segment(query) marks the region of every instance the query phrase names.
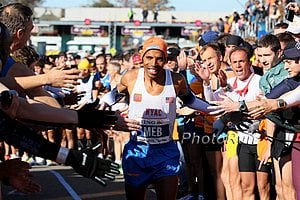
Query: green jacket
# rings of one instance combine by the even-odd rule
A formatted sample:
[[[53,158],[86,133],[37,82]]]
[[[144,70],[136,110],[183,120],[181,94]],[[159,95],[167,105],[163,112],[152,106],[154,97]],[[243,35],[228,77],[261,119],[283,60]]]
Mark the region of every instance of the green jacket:
[[[273,88],[285,79],[288,78],[288,73],[284,68],[284,64],[285,63],[281,62],[280,63],[270,69],[266,72],[264,73],[259,82],[260,88],[264,93],[264,94],[268,94]]]

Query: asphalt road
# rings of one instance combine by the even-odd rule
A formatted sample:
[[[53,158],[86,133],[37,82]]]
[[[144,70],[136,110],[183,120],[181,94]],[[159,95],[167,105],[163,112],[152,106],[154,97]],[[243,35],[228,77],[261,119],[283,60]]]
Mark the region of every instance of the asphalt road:
[[[125,199],[124,180],[122,175],[117,176],[115,181],[109,181],[107,186],[103,187],[91,180],[83,177],[74,172],[71,167],[63,166],[33,166],[32,171],[34,175],[34,179],[42,186],[42,191],[39,193],[31,195],[25,195],[16,191],[12,188],[7,186],[2,186],[3,199],[8,200],[76,200],[85,199],[88,200],[121,200]],[[154,191],[149,189],[147,192],[147,200],[152,200],[156,199]]]

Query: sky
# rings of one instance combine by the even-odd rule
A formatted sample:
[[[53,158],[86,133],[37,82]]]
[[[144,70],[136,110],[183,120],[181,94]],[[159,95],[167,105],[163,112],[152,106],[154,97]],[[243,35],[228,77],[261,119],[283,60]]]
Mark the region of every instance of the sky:
[[[243,8],[246,1],[247,0],[169,0],[169,4],[170,6],[174,6],[176,11],[231,11],[239,11],[241,12],[245,10]],[[94,0],[45,0],[43,5],[41,6],[50,7],[60,7],[64,8],[71,7],[79,7],[83,5],[92,4]]]

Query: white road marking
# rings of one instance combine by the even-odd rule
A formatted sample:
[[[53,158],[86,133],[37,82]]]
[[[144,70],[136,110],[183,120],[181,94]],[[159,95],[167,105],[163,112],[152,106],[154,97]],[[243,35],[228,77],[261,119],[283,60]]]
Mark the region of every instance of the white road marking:
[[[58,172],[51,170],[50,169],[50,173],[52,173],[58,180],[63,186],[71,196],[73,200],[81,200],[80,196],[76,193],[73,189]]]

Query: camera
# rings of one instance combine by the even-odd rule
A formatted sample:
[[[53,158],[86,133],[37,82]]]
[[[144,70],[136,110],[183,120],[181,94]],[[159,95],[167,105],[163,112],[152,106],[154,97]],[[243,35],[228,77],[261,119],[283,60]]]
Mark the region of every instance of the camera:
[[[184,50],[185,54],[188,56],[195,56],[196,54],[197,53],[193,50]]]
[[[295,13],[294,10],[292,10],[286,9],[286,15],[285,16],[286,20],[287,20],[291,22],[293,22],[294,17]]]

